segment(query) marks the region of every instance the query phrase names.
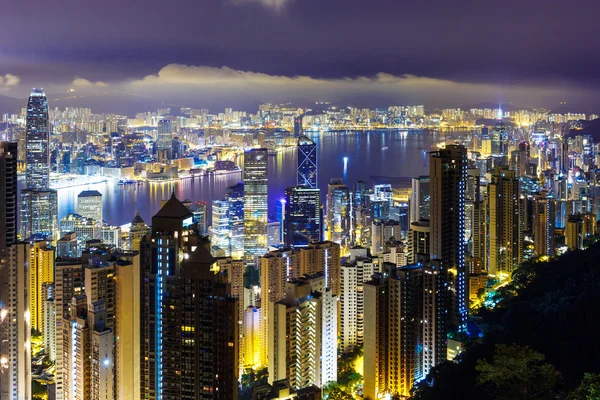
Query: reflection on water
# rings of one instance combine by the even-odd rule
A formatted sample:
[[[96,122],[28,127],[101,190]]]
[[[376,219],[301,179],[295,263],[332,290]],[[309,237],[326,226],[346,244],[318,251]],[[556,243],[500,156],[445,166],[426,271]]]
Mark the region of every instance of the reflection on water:
[[[374,176],[401,177],[409,177],[428,174],[428,167],[423,164],[422,151],[431,151],[432,145],[441,139],[437,134],[418,132],[394,131],[380,132],[335,132],[308,134],[318,144],[318,179],[324,201],[327,185],[330,179],[345,177],[350,186],[356,179],[372,183]],[[200,177],[185,179],[175,183],[145,183],[141,186],[131,185],[121,185],[111,182],[63,189],[59,189],[59,219],[71,212],[76,212],[77,196],[82,190],[97,190],[103,194],[103,213],[108,224],[121,225],[130,222],[138,210],[146,222],[150,223],[153,215],[159,210],[161,201],[169,198],[173,190],[178,198],[196,201],[208,201],[210,217],[210,202],[224,197],[226,188],[241,180],[242,174],[236,174]],[[283,196],[285,188],[296,184],[296,150],[289,150],[269,157],[269,215],[274,218],[276,201]],[[344,176],[344,157],[348,157],[347,170],[347,177]]]

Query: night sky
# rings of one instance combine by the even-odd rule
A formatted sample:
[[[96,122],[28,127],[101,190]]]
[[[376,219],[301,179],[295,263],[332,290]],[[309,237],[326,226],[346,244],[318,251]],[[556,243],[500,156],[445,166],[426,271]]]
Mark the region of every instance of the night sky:
[[[263,101],[298,101],[331,100],[376,106],[389,103],[424,103],[430,107],[467,105],[485,101],[527,106],[557,107],[559,100],[588,111],[600,108],[600,25],[598,21],[600,3],[593,0],[510,0],[500,1],[464,0],[170,0],[116,0],[94,1],[68,0],[3,0],[0,20],[0,94],[24,99],[32,86],[42,86],[58,96],[73,88],[81,95],[121,92],[154,97],[195,106],[229,104],[235,107]]]

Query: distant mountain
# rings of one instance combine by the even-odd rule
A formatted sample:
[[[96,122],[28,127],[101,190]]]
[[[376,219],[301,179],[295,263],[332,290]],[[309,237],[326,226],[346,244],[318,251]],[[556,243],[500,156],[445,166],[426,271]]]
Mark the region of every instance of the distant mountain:
[[[25,107],[27,102],[26,100],[18,99],[12,97],[0,95],[0,114],[10,113],[9,114],[19,113],[21,108]]]
[[[595,143],[600,143],[600,119],[596,119],[591,121],[584,120],[580,120],[579,124],[583,129],[571,129],[568,136],[591,135]]]

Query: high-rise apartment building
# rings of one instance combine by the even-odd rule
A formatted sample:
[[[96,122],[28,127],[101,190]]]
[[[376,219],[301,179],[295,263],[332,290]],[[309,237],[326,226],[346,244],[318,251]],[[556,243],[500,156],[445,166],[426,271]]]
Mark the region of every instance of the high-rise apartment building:
[[[286,284],[286,297],[274,304],[274,311],[269,323],[269,358],[269,382],[285,379],[289,380],[290,386],[297,390],[315,385],[321,387],[337,380],[337,299],[330,289],[325,287],[325,280],[321,274],[292,281]]]
[[[451,295],[451,306],[449,310],[450,321],[453,327],[460,330],[465,328],[468,314],[468,298],[466,294],[467,274],[465,266],[465,192],[467,176],[467,149],[461,145],[448,145],[444,148],[430,154],[430,191],[431,195],[430,210],[431,244],[431,260],[440,260],[444,270],[453,276],[449,280]]]
[[[339,244],[343,247],[347,247],[351,241],[351,213],[350,192],[348,187],[344,184],[342,179],[332,179],[328,186],[327,201],[327,239]]]
[[[11,245],[17,241],[17,167],[17,158],[18,154],[17,147],[17,143],[0,142],[0,203],[3,205],[0,208],[0,253],[7,249]]]
[[[258,258],[265,254],[267,250],[268,199],[268,153],[267,149],[253,149],[246,152],[244,156],[244,256],[246,263],[256,263]]]
[[[320,196],[320,190],[316,189],[301,187],[288,187],[285,192],[286,196],[285,209],[285,216],[283,222],[284,245],[287,247],[303,247],[312,242],[318,242],[322,240],[322,212]]]
[[[26,175],[27,188],[33,190],[40,190],[45,191],[49,189],[50,161],[49,143],[50,129],[48,114],[48,101],[43,89],[33,89],[31,93],[27,104],[26,125],[26,152],[27,156]]]
[[[90,218],[98,222],[102,223],[103,219],[102,208],[102,194],[95,190],[86,190],[79,193],[77,201],[77,205],[78,209],[77,213],[82,216],[86,218]]]
[[[356,347],[362,346],[364,338],[364,283],[370,281],[375,271],[375,266],[372,259],[363,257],[356,257],[353,262],[345,264],[341,266],[341,290],[340,301],[341,315],[339,323],[340,325],[340,348],[342,353],[352,351]]]
[[[519,266],[523,258],[523,229],[521,224],[519,179],[515,172],[507,167],[498,167],[491,172],[491,180],[488,184],[488,194],[487,199],[488,205],[489,227],[489,274],[495,276],[503,275],[510,278],[513,270]]]
[[[446,310],[446,272],[439,261],[431,261],[391,270],[389,275],[376,273],[373,280],[364,285],[364,295],[365,328],[364,337],[364,394],[366,398],[381,398],[386,395],[396,394],[408,397],[415,382],[426,376],[432,368],[446,359],[447,345]]]
[[[314,189],[318,188],[318,183],[317,152],[317,148],[315,142],[303,135],[299,137],[297,146],[298,150],[297,186],[301,186],[307,188]]]
[[[32,394],[31,389],[31,335],[30,312],[30,271],[29,267],[30,257],[30,245],[25,243],[16,243],[11,246],[0,260],[0,271],[3,275],[0,279],[0,299],[2,303],[0,307],[0,397],[8,399],[30,399]]]
[[[141,397],[149,399],[237,399],[238,387],[238,300],[230,296],[230,290],[223,274],[218,273],[216,263],[209,250],[210,244],[199,235],[193,221],[192,214],[174,195],[152,219],[152,235],[145,238],[141,245],[141,273],[145,282],[142,288],[141,319],[141,332],[140,341],[143,347],[141,357]]]
[[[409,238],[408,264],[414,264],[421,254],[429,257],[431,236],[430,224],[428,220],[419,220],[410,223]]]
[[[131,250],[139,251],[140,247],[140,243],[144,236],[150,233],[151,231],[150,227],[146,224],[138,212],[132,221],[129,234],[129,246]]]
[[[341,249],[339,244],[328,241],[310,243],[306,248],[301,248],[300,253],[300,270],[298,276],[314,275],[320,273],[324,275],[326,287],[331,288],[335,296],[340,296],[340,255]]]
[[[38,241],[28,244],[23,244],[24,248],[29,252],[29,275],[30,285],[29,294],[31,327],[40,333],[44,332],[44,310],[47,298],[43,290],[44,286],[54,282],[54,268],[55,252],[53,248],[49,247],[47,242],[43,241]]]
[[[552,257],[556,256],[554,235],[556,210],[555,209],[554,199],[545,191],[543,191],[534,196],[533,211],[533,220],[534,256],[545,256]]]

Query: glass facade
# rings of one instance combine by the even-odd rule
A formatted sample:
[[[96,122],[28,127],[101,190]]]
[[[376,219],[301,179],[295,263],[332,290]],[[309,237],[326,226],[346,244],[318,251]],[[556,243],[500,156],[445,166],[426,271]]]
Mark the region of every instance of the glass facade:
[[[27,106],[26,129],[26,148],[27,152],[26,181],[28,189],[48,190],[49,186],[49,170],[50,166],[49,143],[48,103],[44,90],[33,89],[29,98]]]

